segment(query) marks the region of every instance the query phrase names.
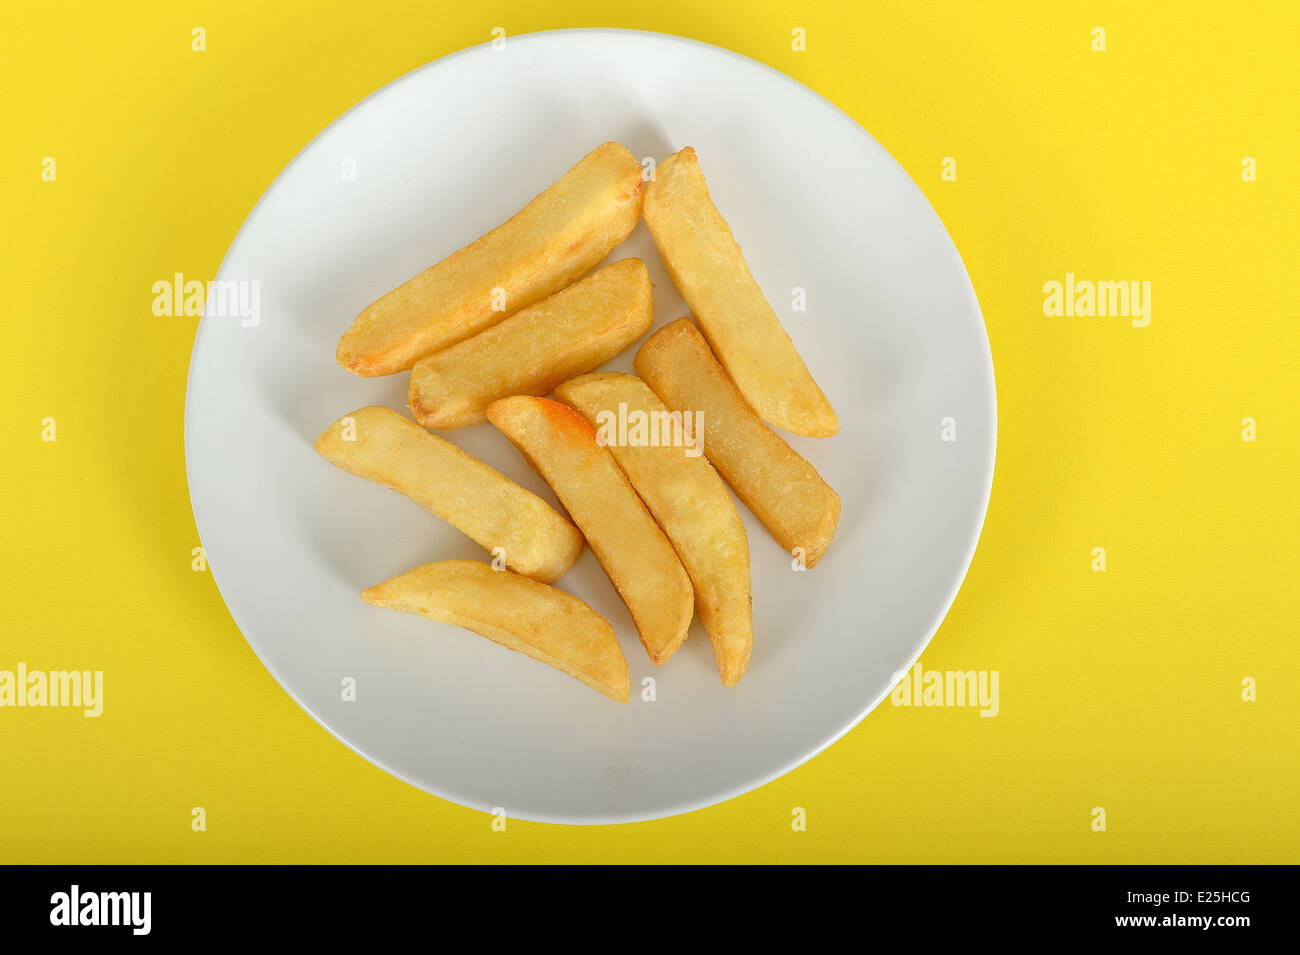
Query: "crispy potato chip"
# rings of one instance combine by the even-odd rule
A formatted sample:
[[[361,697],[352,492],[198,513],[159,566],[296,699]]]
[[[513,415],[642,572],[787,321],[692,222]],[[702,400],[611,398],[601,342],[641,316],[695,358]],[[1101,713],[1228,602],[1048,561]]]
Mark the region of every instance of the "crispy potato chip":
[[[495,571],[485,563],[461,560],[439,562],[421,566],[363,591],[361,597],[373,605],[414,613],[433,620],[466,628],[499,644],[554,667],[619,702],[629,701],[629,674],[627,662],[609,622],[581,600],[558,589],[506,571]]]
[[[713,203],[693,147],[686,147],[660,164],[646,194],[642,215],[673,280],[694,314],[716,356],[754,410],[767,421],[794,434],[822,438],[839,432],[839,420],[753,277],[730,228]]]
[[[407,403],[417,421],[427,427],[451,429],[483,422],[488,403],[512,395],[545,395],[563,380],[596,368],[631,345],[647,331],[653,318],[651,283],[644,263],[637,258],[622,259],[469,339],[420,359],[412,370]]]
[[[650,658],[658,665],[667,660],[685,640],[693,613],[692,585],[675,551],[607,450],[597,444],[594,430],[582,416],[567,406],[545,398],[518,396],[496,401],[487,407],[487,418],[516,445],[549,484],[584,535],[631,614]]]
[[[336,358],[341,366],[361,376],[387,375],[411,368],[422,356],[464,340],[561,289],[594,267],[631,232],[639,218],[644,188],[640,164],[624,146],[610,142],[595,149],[505,223],[381,297],[361,312],[339,342]]]
[[[330,425],[315,442],[316,451],[338,467],[402,493],[457,528],[491,552],[500,547],[505,563],[513,571],[549,583],[564,574],[581,554],[583,539],[575,528],[542,499],[450,443],[431,434],[402,415],[386,407],[374,406],[361,409]]]
[[[703,337],[687,317],[660,328],[639,350],[634,361],[638,374],[671,409],[704,414],[704,454],[786,551],[802,556],[805,567],[812,568],[829,547],[839,517],[841,501],[810,464],[762,422],[715,359]]]
[[[701,452],[704,422],[682,412],[673,412],[636,376],[618,373],[594,373],[570,380],[555,388],[556,398],[580,411],[596,429],[598,442],[607,447],[675,548],[694,586],[696,608],[712,643],[723,684],[733,687],[747,669],[753,640],[748,538],[733,500],[720,477]]]

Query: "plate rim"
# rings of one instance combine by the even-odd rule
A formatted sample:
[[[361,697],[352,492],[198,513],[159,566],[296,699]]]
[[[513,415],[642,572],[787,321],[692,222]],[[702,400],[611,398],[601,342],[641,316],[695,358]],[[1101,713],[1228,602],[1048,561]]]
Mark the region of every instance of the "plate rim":
[[[931,210],[960,267],[982,334],[983,369],[989,385],[989,436],[979,516],[965,548],[962,570],[927,631],[896,676],[908,673],[936,636],[967,578],[986,524],[996,471],[998,414],[996,374],[987,324],[969,269],[937,210],[903,164],[857,120],[825,96],[777,68],[720,45],[672,33],[627,28],[577,27],[508,34],[506,42],[538,42],[555,35],[630,35],[693,47],[703,47],[759,68],[804,91],[838,112],[895,164],[921,201]],[[868,703],[863,710],[817,746],[769,771],[710,795],[651,811],[574,814],[534,814],[510,811],[510,818],[549,825],[620,825],[666,819],[725,803],[776,781],[823,753],[866,719],[893,690],[896,680]],[[246,631],[239,615],[223,593],[214,562],[208,560],[208,570],[224,607],[256,658],[290,699],[328,733],[364,761],[417,790],[471,810],[492,814],[496,808],[432,784],[426,785],[371,754],[339,732],[293,690]],[[388,81],[345,109],[300,147],[261,193],[244,218],[221,259],[214,278],[218,281],[262,205],[286,174],[334,127],[375,97],[443,63],[490,48],[491,40],[465,47],[422,64]],[[196,325],[186,376],[183,424],[186,488],[201,548],[204,524],[193,494],[191,439],[194,432],[191,416],[194,363],[207,322],[205,314]]]

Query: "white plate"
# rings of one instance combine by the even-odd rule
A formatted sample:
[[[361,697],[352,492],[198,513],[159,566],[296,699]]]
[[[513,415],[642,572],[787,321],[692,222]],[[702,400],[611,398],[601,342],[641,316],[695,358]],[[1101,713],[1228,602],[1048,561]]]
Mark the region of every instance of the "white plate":
[[[200,321],[187,384],[186,450],[193,509],[212,573],[247,642],[287,692],[333,734],[370,761],[421,789],[471,807],[554,823],[610,823],[658,818],[710,805],[768,782],[815,755],[863,718],[916,659],[941,622],[965,574],[982,526],[993,474],[996,412],[992,361],[981,313],[963,264],[935,213],[901,167],[847,115],[788,77],[726,50],[674,37],[633,31],[577,30],[510,37],[499,51],[487,44],[432,63],[390,84],[338,119],[291,161],[250,214],[223,262],[219,279],[260,283],[260,322],[210,315]],[[685,647],[664,667],[652,667],[618,598],[589,551],[559,583],[612,621],[632,669],[633,702],[622,707],[558,672],[465,631],[363,604],[359,590],[424,562],[486,556],[475,544],[398,494],[344,473],[315,455],[311,441],[333,419],[370,403],[405,410],[407,375],[360,380],[336,366],[335,344],[356,313],[374,298],[503,221],[598,143],[612,139],[656,160],[695,145],[716,202],[742,243],[750,266],[841,418],[843,432],[829,440],[789,439],[843,496],[843,512],[833,545],[815,571],[802,573],[742,505],[752,550],[755,642],[750,669],[737,689],[721,687],[707,638],[696,621]],[[549,500],[555,498],[503,437],[486,424],[445,436]],[[656,327],[687,312],[640,224],[611,257],[642,256],[655,283]],[[638,688],[653,675],[656,699],[643,702]],[[630,372],[633,348],[606,367]],[[944,418],[954,418],[957,441],[942,440]],[[345,678],[356,680],[356,702],[341,698]],[[793,308],[796,287],[806,290],[806,311]]]

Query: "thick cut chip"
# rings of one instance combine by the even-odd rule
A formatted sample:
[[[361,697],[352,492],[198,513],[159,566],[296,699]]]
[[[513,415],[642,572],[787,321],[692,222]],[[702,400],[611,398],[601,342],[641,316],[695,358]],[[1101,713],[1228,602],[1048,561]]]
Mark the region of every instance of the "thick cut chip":
[[[797,454],[783,439],[763,423],[710,352],[710,348],[688,317],[661,328],[639,350],[634,361],[638,374],[671,409],[704,414],[704,454],[783,548],[802,559],[805,567],[812,568],[829,547],[840,513],[840,499],[807,461]]]
[[[547,481],[582,532],[632,616],[642,642],[654,664],[663,664],[680,646],[688,633],[694,603],[691,583],[674,549],[607,450],[597,443],[594,430],[582,416],[564,404],[544,398],[517,396],[496,401],[487,408],[487,418],[509,438]]]
[[[325,430],[314,443],[317,451],[336,466],[402,493],[453,525],[485,548],[501,555],[509,569],[548,583],[563,575],[580,556],[584,540],[577,530],[541,498],[445,440],[436,437],[402,415],[386,407],[371,406],[345,416]]]
[[[416,420],[427,427],[451,429],[483,422],[487,405],[497,399],[514,395],[545,395],[564,380],[596,368],[631,345],[647,331],[653,318],[651,283],[644,263],[637,258],[622,259],[469,339],[419,360],[412,371],[407,402]]]
[[[373,605],[409,612],[467,629],[564,672],[617,701],[627,703],[629,696],[628,664],[609,621],[581,600],[554,587],[505,571],[496,571],[482,562],[458,560],[424,565],[362,591],[362,598]]]
[[[709,423],[689,412],[672,411],[636,376],[618,373],[595,373],[564,382],[554,390],[556,398],[580,411],[596,429],[598,442],[608,448],[676,550],[694,586],[696,608],[712,643],[723,684],[733,687],[747,668],[753,641],[748,536],[729,491],[702,452],[702,437]]]
[[[464,340],[561,289],[594,267],[633,230],[640,214],[644,188],[640,164],[625,147],[611,141],[595,149],[505,223],[381,297],[361,312],[339,342],[336,358],[341,366],[361,376],[387,375],[411,368],[422,356]]]
[[[729,226],[714,205],[693,148],[686,147],[660,164],[645,196],[643,215],[656,245],[676,285],[693,312],[714,352],[751,406],[767,421],[794,434],[822,438],[839,432],[838,419],[752,275]]]

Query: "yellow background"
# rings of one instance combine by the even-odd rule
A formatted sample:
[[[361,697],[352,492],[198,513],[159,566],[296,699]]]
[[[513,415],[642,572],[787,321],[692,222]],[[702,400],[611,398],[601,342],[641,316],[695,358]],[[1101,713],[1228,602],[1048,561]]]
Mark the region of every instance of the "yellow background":
[[[94,721],[73,710],[0,709],[0,861],[877,861],[1296,862],[1300,845],[1300,653],[1294,619],[1297,549],[1298,89],[1296,5],[855,3],[432,3],[5,4],[0,19],[3,371],[0,667],[105,669],[105,715]],[[321,729],[282,692],[245,644],[207,574],[190,570],[195,537],[181,446],[186,374],[197,319],[153,316],[151,284],[176,272],[211,278],[247,212],[290,158],[343,110],[401,73],[488,38],[496,25],[513,34],[571,26],[619,26],[680,34],[732,48],[797,78],[847,111],[889,149],[930,197],[964,257],[983,306],[996,364],[1000,416],[997,472],[986,528],[967,581],[923,661],[932,669],[999,669],[1002,712],[882,707],[819,758],[758,791],[682,818],[620,827],[574,828],[515,822],[494,833],[486,816],[423,794],[366,763]],[[1044,317],[1042,285],[1069,270],[1082,278],[1151,280],[1153,322]],[[192,806],[207,808],[208,831],[190,831]],[[957,158],[958,181],[940,181],[942,157]],[[1258,182],[1241,181],[1242,157],[1257,158]],[[190,51],[193,26],[207,29],[207,52]],[[1107,832],[1090,830],[1092,807],[1107,809]],[[807,809],[808,831],[791,831],[792,807]],[[1107,52],[1090,51],[1094,26],[1107,29]],[[41,182],[44,156],[57,159],[57,182]],[[44,417],[57,418],[57,442],[40,440]],[[1107,548],[1107,572],[1090,570],[1095,546]],[[1258,701],[1241,701],[1242,678],[1257,680]],[[807,52],[791,51],[792,28],[807,30]],[[1258,441],[1240,439],[1245,416],[1258,420]]]

